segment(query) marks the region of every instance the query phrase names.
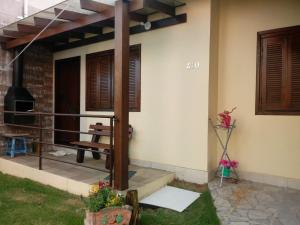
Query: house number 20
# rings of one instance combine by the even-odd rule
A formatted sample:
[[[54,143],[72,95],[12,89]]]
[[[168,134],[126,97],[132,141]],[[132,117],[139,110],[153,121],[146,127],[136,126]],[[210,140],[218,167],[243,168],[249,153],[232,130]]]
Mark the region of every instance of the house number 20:
[[[199,69],[200,67],[200,62],[198,61],[196,62],[188,62],[186,65],[186,69],[191,70]]]

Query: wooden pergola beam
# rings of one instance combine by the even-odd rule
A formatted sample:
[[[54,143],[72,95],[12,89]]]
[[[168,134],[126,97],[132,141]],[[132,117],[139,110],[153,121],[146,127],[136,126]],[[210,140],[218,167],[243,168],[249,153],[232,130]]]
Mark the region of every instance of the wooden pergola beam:
[[[34,22],[36,27],[40,27],[43,28],[48,25],[51,21],[52,20],[44,18],[38,17],[34,17]],[[50,26],[50,27],[54,27],[62,24],[66,22],[55,20],[57,21],[53,21],[51,25]]]
[[[101,13],[106,10],[112,9],[114,7],[110,5],[108,5],[91,0],[80,0],[81,8],[87,10],[92,11],[97,13]],[[133,12],[131,13],[130,14],[130,19],[139,22],[146,22],[147,20],[147,16],[143,15]]]
[[[38,40],[44,39],[61,33],[66,32],[97,23],[110,19],[114,19],[114,10],[107,10],[100,14],[95,13],[91,15],[85,16],[76,20],[76,21],[63,23],[57,26],[52,27],[48,29],[40,35],[37,39]],[[31,41],[36,35],[37,34],[28,34],[30,35],[26,35],[21,38],[19,38],[9,41],[5,43],[5,48],[7,49],[14,48],[18,46],[23,45]],[[144,1],[138,0],[132,0],[129,4],[129,10],[133,12],[142,9],[144,6]]]
[[[67,32],[67,33],[69,37],[69,38],[80,39],[81,40],[85,38],[85,34],[81,32],[77,31],[70,31],[72,32]]]
[[[12,30],[8,30],[4,29],[3,32],[4,35],[15,38],[19,38],[28,34],[28,33],[17,31]]]
[[[103,29],[102,27],[94,26],[84,26],[86,27],[79,28],[76,30],[74,31],[77,31],[85,33],[97,34],[101,34],[103,33]]]
[[[161,2],[160,2],[156,0],[144,0],[145,7],[148,7],[156,10],[171,16],[175,16],[176,14],[176,7],[170,6]]]
[[[99,22],[93,25],[100,27],[109,27],[114,28],[115,24],[114,25],[114,20],[112,19],[106,19],[108,20],[104,20]]]
[[[70,21],[74,21],[78,20],[83,17],[88,16],[85,14],[80,13],[76,12],[67,10],[64,10],[61,14],[62,9],[56,8],[54,10],[56,16],[60,13],[61,13],[58,18],[61,19]]]
[[[43,42],[48,43],[57,43],[68,44],[69,42],[69,37],[65,35],[61,34],[55,36],[53,36],[44,40],[42,40]]]
[[[117,0],[115,7],[115,48],[114,79],[114,111],[116,119],[114,129],[114,148],[115,168],[114,187],[119,190],[123,190],[128,189],[128,165],[129,161],[128,154],[128,148],[129,108],[129,18],[128,1],[124,0]]]
[[[130,14],[130,19],[134,21],[141,22],[147,22],[148,18],[148,16],[140,14],[133,12],[131,13]]]
[[[24,24],[17,24],[18,30],[18,31],[26,33],[36,33],[42,30],[42,28],[40,27],[30,25]]]
[[[1,44],[3,42],[9,41],[7,40],[11,40],[14,38],[4,36],[0,36],[0,40]]]
[[[106,10],[112,10],[113,8],[113,6],[104,4],[102,3],[91,0],[80,0],[80,2],[81,8],[87,10],[92,11],[97,13],[101,13]]]

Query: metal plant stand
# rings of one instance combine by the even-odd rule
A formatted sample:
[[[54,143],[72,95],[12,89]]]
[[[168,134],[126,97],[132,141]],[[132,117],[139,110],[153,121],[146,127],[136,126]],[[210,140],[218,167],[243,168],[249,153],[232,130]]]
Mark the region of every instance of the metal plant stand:
[[[233,121],[232,125],[231,125],[227,128],[225,128],[220,125],[215,125],[211,119],[209,119],[211,125],[214,131],[221,146],[223,151],[220,161],[224,159],[229,161],[230,163],[231,161],[231,160],[228,153],[228,144],[230,140],[232,133],[235,128],[235,126],[236,120]],[[225,177],[223,176],[223,172],[224,168],[223,166],[221,171],[220,169],[221,167],[220,163],[216,172],[216,176],[220,177],[221,179],[220,183],[220,187],[222,186],[224,178],[231,178],[236,180],[237,181],[239,180],[239,176],[235,168],[231,168],[233,169],[233,173],[235,177]],[[226,134],[225,143],[221,138],[219,132],[220,131],[226,132]]]

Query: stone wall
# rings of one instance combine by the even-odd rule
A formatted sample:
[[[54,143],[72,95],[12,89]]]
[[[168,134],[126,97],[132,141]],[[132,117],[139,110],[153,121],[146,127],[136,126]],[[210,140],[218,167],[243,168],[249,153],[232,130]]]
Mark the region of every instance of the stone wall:
[[[53,55],[51,51],[44,47],[40,45],[34,45],[25,51],[24,56],[24,65],[23,86],[28,89],[36,101],[35,110],[39,112],[53,112]],[[8,68],[4,68],[2,66],[0,72],[0,108],[1,112],[3,112],[4,106],[4,97],[6,94],[8,87],[11,86],[12,80],[12,67]],[[30,132],[31,134],[38,135],[37,130],[19,129],[8,127],[3,124],[3,113],[0,113],[0,132]],[[13,52],[0,49],[0,61],[1,65],[5,65],[12,59]],[[43,141],[52,143],[53,137],[52,132],[43,132]],[[47,127],[53,127],[53,119],[50,117],[44,117],[42,121],[43,125]],[[0,143],[2,149],[3,149],[4,143],[2,139]],[[50,149],[45,146],[44,150]]]

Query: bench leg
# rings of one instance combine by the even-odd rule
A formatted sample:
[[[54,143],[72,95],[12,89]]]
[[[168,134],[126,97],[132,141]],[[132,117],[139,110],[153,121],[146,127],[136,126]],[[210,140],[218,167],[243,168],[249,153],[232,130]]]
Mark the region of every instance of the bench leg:
[[[76,158],[77,162],[78,163],[83,163],[85,154],[85,151],[83,150],[79,150],[78,148],[77,153],[77,160]]]
[[[101,156],[100,153],[94,152],[92,152],[93,158],[93,159],[98,160],[102,157]],[[92,148],[92,150],[97,150],[99,149]]]

